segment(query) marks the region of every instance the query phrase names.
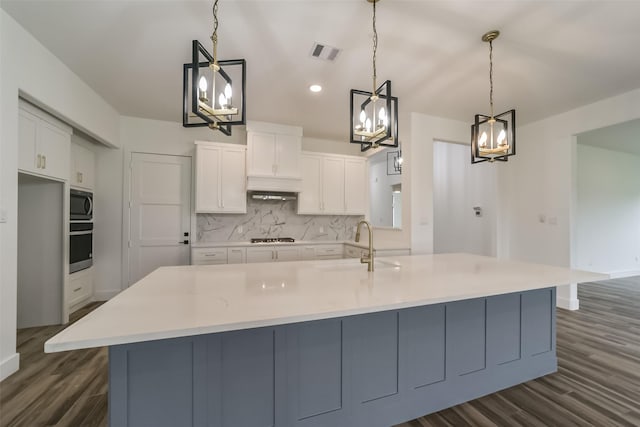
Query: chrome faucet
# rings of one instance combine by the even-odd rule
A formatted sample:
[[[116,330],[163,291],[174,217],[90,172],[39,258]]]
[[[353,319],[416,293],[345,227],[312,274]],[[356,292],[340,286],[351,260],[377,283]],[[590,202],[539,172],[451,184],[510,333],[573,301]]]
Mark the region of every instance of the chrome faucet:
[[[360,260],[361,263],[368,263],[368,272],[374,272],[374,261],[373,238],[372,229],[370,223],[364,220],[362,220],[358,223],[355,238],[355,242],[359,242],[360,238],[360,233],[361,227],[364,223],[366,225],[368,230],[368,234],[369,252],[367,256],[362,256]]]

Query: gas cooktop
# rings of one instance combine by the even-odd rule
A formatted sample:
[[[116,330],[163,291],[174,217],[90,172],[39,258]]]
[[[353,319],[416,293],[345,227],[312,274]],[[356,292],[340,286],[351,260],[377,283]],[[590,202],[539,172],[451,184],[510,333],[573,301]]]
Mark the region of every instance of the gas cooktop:
[[[251,243],[290,243],[295,242],[295,238],[285,237],[280,237],[274,238],[276,237],[272,238],[251,238]]]

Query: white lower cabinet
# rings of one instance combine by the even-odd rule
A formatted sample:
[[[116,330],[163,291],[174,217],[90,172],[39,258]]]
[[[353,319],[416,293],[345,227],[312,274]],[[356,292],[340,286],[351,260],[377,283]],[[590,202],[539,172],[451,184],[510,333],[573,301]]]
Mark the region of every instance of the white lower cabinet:
[[[191,255],[191,263],[194,265],[203,265],[224,264],[228,264],[228,253],[227,248],[193,248]]]
[[[336,244],[326,245],[322,245],[314,245],[306,246],[301,249],[301,258],[304,260],[322,260],[339,259],[343,258],[343,244]]]
[[[251,247],[246,249],[246,257],[247,263],[270,262],[297,261],[301,259],[300,248],[295,246],[283,247],[275,247],[272,246],[268,247]]]
[[[69,276],[67,292],[67,305],[72,313],[75,309],[80,308],[81,304],[90,300],[93,295],[93,268],[89,268],[70,274]]]
[[[227,248],[227,260],[229,264],[239,264],[247,262],[246,258],[247,248]]]

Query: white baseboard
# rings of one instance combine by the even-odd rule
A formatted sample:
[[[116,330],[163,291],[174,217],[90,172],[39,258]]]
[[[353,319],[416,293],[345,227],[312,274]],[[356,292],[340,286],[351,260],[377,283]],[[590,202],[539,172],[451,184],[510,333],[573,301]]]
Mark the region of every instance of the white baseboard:
[[[0,364],[0,381],[1,381],[8,377],[19,369],[19,353],[15,353],[4,360]]]
[[[610,272],[608,273],[611,279],[619,278],[623,278],[635,276],[640,276],[640,270],[630,270],[626,271],[618,271]]]
[[[120,290],[108,290],[104,291],[94,291],[93,298],[94,301],[108,301],[122,291]]]
[[[556,305],[559,309],[560,308],[573,311],[579,309],[579,299],[570,299],[559,297],[558,297],[556,301]]]

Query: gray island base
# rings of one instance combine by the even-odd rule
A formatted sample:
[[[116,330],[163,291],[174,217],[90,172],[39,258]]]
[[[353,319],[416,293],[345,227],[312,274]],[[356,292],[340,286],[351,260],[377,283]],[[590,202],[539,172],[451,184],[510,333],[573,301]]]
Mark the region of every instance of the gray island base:
[[[556,371],[555,326],[555,287],[409,308],[283,325],[109,346],[109,410],[111,427],[143,426],[286,427],[301,426],[387,427],[509,387]]]

